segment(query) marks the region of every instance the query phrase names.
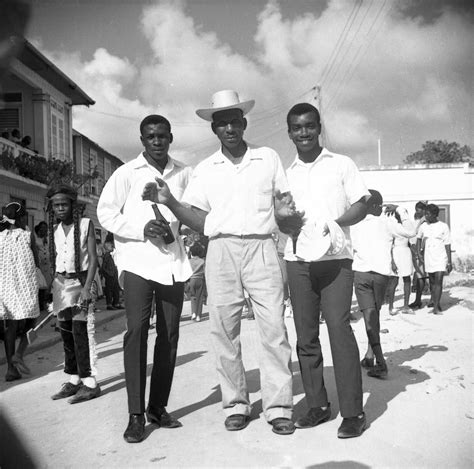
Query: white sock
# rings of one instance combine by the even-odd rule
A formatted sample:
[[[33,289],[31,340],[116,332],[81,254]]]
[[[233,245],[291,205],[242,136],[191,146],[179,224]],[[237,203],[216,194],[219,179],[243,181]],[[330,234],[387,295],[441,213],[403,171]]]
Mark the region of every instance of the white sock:
[[[79,375],[70,375],[70,380],[69,382],[74,385],[78,385],[81,381]]]
[[[91,376],[92,377],[87,377],[82,379],[83,384],[88,387],[91,388],[95,388],[97,385],[96,380],[95,378]]]

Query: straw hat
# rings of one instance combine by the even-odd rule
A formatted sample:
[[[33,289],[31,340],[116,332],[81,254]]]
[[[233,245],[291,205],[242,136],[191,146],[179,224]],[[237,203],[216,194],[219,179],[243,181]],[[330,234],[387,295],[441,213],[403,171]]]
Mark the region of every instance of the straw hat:
[[[208,121],[212,121],[212,116],[215,112],[231,109],[241,109],[244,115],[248,113],[253,107],[255,103],[255,100],[241,101],[237,92],[232,90],[222,90],[213,94],[210,108],[200,109],[196,110],[196,114],[203,119]]]

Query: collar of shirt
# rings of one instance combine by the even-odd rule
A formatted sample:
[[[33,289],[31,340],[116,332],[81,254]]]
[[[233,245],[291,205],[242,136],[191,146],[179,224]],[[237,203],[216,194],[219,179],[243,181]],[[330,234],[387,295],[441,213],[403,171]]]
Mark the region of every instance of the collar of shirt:
[[[314,161],[310,163],[306,163],[300,159],[298,153],[297,153],[295,158],[294,160],[288,169],[291,169],[298,165],[301,165],[306,167],[315,165],[316,164],[326,157],[331,157],[334,155],[333,154],[323,147],[321,152],[316,158]]]
[[[229,165],[237,170],[241,170],[251,164],[252,161],[258,160],[262,160],[262,157],[255,155],[252,150],[252,146],[245,142],[247,146],[247,149],[240,163],[234,164],[228,157],[224,155],[221,148],[214,153],[211,157],[213,165],[218,165],[222,164]]]
[[[136,159],[131,162],[131,166],[135,169],[141,169],[139,168],[149,167],[153,171],[155,171],[161,174],[157,168],[148,163],[142,152],[138,155]],[[166,165],[161,176],[165,177],[169,174],[176,168],[181,168],[185,166],[168,155],[168,160]]]

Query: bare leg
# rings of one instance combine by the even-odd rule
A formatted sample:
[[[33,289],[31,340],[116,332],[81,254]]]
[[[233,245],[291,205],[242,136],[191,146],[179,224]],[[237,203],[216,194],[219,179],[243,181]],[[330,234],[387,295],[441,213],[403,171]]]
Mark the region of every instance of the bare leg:
[[[398,284],[398,277],[392,276],[389,279],[387,286],[386,295],[388,300],[389,310],[389,314],[392,315],[398,314],[395,312],[394,314],[393,307],[394,299],[396,288]]]
[[[404,278],[403,276],[404,294],[404,307],[408,307],[410,294],[411,292],[411,281],[410,276],[405,276]]]
[[[4,341],[5,351],[7,363],[7,372],[5,378],[6,381],[12,381],[21,378],[21,375],[14,363],[15,345],[16,339],[17,325],[17,321],[13,320],[4,320]]]
[[[442,293],[442,286],[443,282],[444,272],[429,273],[430,280],[431,292],[431,296],[433,304],[433,308],[432,312],[435,314],[442,314],[441,312],[442,310],[440,306],[440,301]]]

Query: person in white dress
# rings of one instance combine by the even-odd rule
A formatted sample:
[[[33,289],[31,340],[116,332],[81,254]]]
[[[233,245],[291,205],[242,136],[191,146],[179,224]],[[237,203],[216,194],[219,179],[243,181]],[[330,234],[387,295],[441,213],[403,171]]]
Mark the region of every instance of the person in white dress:
[[[26,331],[33,327],[35,319],[39,316],[38,291],[38,282],[36,274],[36,258],[34,241],[30,233],[26,229],[27,213],[25,207],[17,202],[13,202],[3,207],[2,211],[0,239],[0,318],[3,328],[3,337],[7,362],[6,382],[22,378],[21,372],[28,374],[30,371],[23,361],[23,355],[28,344],[26,336]],[[16,337],[20,337],[20,343],[16,350]]]
[[[406,236],[395,233],[394,236],[392,248],[392,253],[393,263],[391,276],[387,288],[387,294],[390,314],[395,315],[399,312],[406,314],[414,314],[414,312],[409,306],[409,301],[411,290],[411,276],[413,273],[414,267],[412,251],[409,245],[409,241]],[[393,306],[396,288],[400,277],[403,279],[403,307],[399,310],[394,310]],[[397,213],[394,218],[393,216],[391,221],[395,222],[397,217]]]
[[[440,305],[440,301],[442,293],[443,278],[445,273],[450,273],[452,269],[451,248],[450,230],[447,224],[438,220],[439,208],[436,204],[428,204],[426,211],[426,223],[421,226],[417,236],[417,249],[419,258],[421,259],[425,270],[429,277],[431,294],[431,301],[429,305],[433,307],[432,313],[438,315],[442,314]]]

